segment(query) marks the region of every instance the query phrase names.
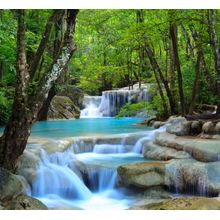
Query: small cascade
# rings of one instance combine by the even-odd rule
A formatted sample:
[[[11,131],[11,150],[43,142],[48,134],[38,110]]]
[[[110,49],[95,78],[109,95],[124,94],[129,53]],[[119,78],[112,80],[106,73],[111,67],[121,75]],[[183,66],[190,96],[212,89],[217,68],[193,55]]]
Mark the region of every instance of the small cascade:
[[[87,199],[91,197],[91,193],[89,189],[85,186],[82,180],[77,175],[69,166],[75,159],[74,155],[69,151],[62,153],[55,153],[51,155],[47,155],[45,151],[41,150],[41,156],[42,160],[39,165],[37,172],[37,176],[35,180],[32,185],[32,195],[35,197],[44,197],[47,195],[55,195],[67,199]]]
[[[120,108],[128,102],[135,103],[137,103],[142,101],[146,101],[146,102],[150,101],[151,97],[150,93],[149,92],[149,85],[143,83],[140,89],[137,83],[133,87],[133,89],[129,89],[128,87],[121,88],[121,89],[105,91],[102,92],[102,96],[85,96],[84,99],[84,104],[85,108],[81,111],[81,117],[112,117],[118,114],[120,110]]]
[[[92,191],[97,192],[102,192],[106,190],[110,190],[114,188],[116,184],[117,178],[117,173],[115,169],[108,168],[102,167],[97,167],[93,168],[89,168],[88,171],[89,187]]]
[[[167,125],[165,126],[163,126],[156,130],[150,131],[147,133],[146,134],[146,135],[138,140],[134,146],[132,151],[135,153],[141,153],[142,151],[143,144],[148,141],[150,141],[154,140],[157,133],[166,131],[166,129]]]
[[[81,117],[102,117],[102,115],[100,111],[99,110],[99,106],[101,102],[101,98],[103,97],[99,96],[85,96],[83,101],[83,105],[86,107],[82,110],[81,111]]]
[[[121,153],[125,153],[126,151],[126,150],[125,146],[120,144],[116,145],[108,144],[96,144],[94,147],[93,152],[95,153],[104,154]]]

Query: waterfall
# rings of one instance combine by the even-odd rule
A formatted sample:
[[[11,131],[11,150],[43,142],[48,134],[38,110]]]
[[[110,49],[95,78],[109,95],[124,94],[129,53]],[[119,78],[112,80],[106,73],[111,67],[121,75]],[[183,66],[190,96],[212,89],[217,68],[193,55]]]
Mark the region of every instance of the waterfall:
[[[41,161],[37,170],[37,176],[35,180],[32,185],[32,195],[36,197],[43,197],[47,195],[54,195],[58,196],[62,198],[71,199],[87,199],[91,197],[91,193],[90,191],[76,173],[71,169],[70,165],[75,159],[74,155],[69,151],[62,153],[55,153],[51,155],[47,155],[45,151],[42,149],[41,154],[42,161]]]
[[[85,96],[83,102],[83,106],[84,106],[86,107],[82,110],[81,111],[81,117],[102,117],[102,115],[100,111],[99,110],[99,106],[101,102],[101,98],[103,97],[100,96]]]
[[[136,143],[133,148],[133,152],[137,153],[141,153],[142,151],[143,144],[147,141],[149,141],[154,140],[157,133],[160,132],[165,132],[166,130],[167,125],[163,126],[156,130],[151,131],[147,131],[149,132],[145,135],[145,137],[140,138]]]
[[[126,87],[116,90],[103,91],[101,96],[85,96],[84,99],[84,104],[85,108],[81,111],[81,117],[111,117],[117,115],[119,112],[121,107],[127,103],[127,102],[136,103],[143,101],[147,101],[146,102],[150,101],[151,97],[150,93],[149,92],[149,85],[143,83],[141,88],[138,87],[138,84],[134,84],[133,89],[130,89]]]
[[[114,188],[116,183],[117,177],[117,173],[115,169],[108,168],[102,167],[99,168],[95,167],[96,168],[92,168],[88,169],[88,174],[89,184],[92,191],[102,192],[105,190],[110,190]]]

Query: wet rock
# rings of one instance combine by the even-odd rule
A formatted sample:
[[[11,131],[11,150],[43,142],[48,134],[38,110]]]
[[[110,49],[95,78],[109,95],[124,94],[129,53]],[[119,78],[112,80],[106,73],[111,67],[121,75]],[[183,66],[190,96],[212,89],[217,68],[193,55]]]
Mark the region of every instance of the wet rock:
[[[40,201],[34,198],[25,195],[21,195],[16,198],[10,201],[8,201],[3,204],[4,208],[4,209],[9,210],[47,210],[48,208]]]
[[[18,168],[16,172],[18,175],[22,175],[27,181],[30,185],[36,177],[37,174],[36,169],[37,171],[37,167],[40,161],[40,159],[39,155],[33,153],[33,152],[26,150],[25,150],[23,154],[19,164],[18,163]]]
[[[167,122],[169,124],[171,124],[167,126],[166,131],[171,134],[174,134],[178,136],[186,136],[190,134],[190,130],[191,124],[193,122],[188,121],[183,117],[178,117],[174,118],[170,118]]]
[[[184,198],[179,198],[167,199],[163,201],[153,203],[145,205],[139,206],[134,206],[131,208],[129,209],[142,210],[219,210],[220,208],[220,202],[219,200],[214,198],[196,197],[186,197]]]
[[[220,169],[219,162],[205,163],[199,162],[195,160],[191,159],[187,159],[185,160],[173,160],[169,162],[166,166],[165,185],[170,188],[177,192],[184,192],[202,195],[202,196],[213,195],[217,196],[220,192]]]
[[[206,134],[214,134],[215,128],[215,126],[213,122],[209,121],[209,122],[204,123],[202,127],[202,132],[204,132]]]
[[[146,199],[167,199],[171,198],[171,197],[170,193],[166,191],[163,187],[159,186],[155,186],[157,187],[152,187],[146,190],[145,189],[144,196],[148,198]]]
[[[193,121],[191,125],[191,134],[194,135],[200,134],[202,130],[202,125],[203,125],[202,121]]]
[[[127,186],[131,185],[143,188],[147,188],[153,186],[157,186],[164,185],[165,171],[165,162],[143,162],[145,163],[140,163],[128,164],[120,166],[117,170],[120,178],[121,183]]]
[[[220,134],[220,122],[218,122],[215,127],[215,132],[218,134]]]
[[[166,147],[162,147],[150,141],[144,143],[142,153],[143,151],[143,154],[146,159],[163,160],[178,159],[183,159],[190,158],[190,155],[187,153],[183,151],[178,151],[174,149]]]
[[[2,201],[12,199],[16,197],[21,194],[26,193],[27,189],[27,185],[25,179],[21,176],[15,175],[3,168],[0,168],[0,201]]]
[[[160,121],[156,121],[153,123],[153,127],[156,129],[160,128],[161,126],[165,125],[165,122]]]
[[[167,132],[163,133],[158,133],[155,139],[155,143],[161,146],[165,146],[166,147],[184,151],[188,153],[194,158],[199,161],[208,162],[218,161],[219,159],[220,151],[220,147],[219,140],[211,139],[206,139],[191,137],[178,137],[172,134],[166,133]]]

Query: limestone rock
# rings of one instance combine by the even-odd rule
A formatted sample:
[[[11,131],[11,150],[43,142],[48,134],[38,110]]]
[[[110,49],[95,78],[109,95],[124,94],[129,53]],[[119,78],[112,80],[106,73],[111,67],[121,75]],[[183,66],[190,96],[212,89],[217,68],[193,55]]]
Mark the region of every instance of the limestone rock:
[[[190,134],[190,132],[191,122],[186,120],[185,118],[181,117],[175,117],[177,118],[172,118],[168,119],[167,124],[168,122],[168,125],[166,129],[167,132],[173,134],[177,135],[178,136],[186,136]]]
[[[215,126],[213,122],[209,121],[209,122],[204,123],[202,127],[202,131],[207,134],[214,134],[215,128]]]
[[[193,135],[200,134],[202,130],[202,124],[203,126],[202,121],[193,121],[191,125],[191,134]]]
[[[174,149],[166,147],[162,147],[150,141],[151,142],[147,141],[149,142],[144,143],[142,151],[145,158],[147,159],[162,160],[179,159],[185,159],[190,157],[191,156],[187,153],[183,151],[178,151]]]
[[[148,199],[167,199],[171,198],[171,196],[169,192],[165,191],[165,189],[164,188],[160,186],[155,186],[157,187],[152,187],[147,189],[147,190],[144,191],[144,197],[146,197]]]
[[[142,210],[219,210],[220,208],[220,201],[214,198],[196,197],[188,197],[184,198],[181,198],[167,199],[161,202],[157,202],[150,204],[139,206],[134,206],[131,208],[129,209]]]
[[[25,179],[23,177],[16,175],[13,174],[7,170],[3,168],[0,168],[0,201],[12,199],[16,197],[21,194],[26,193],[26,187],[27,187]]]
[[[64,119],[79,118],[80,116],[80,108],[74,104],[70,98],[66,96],[55,96],[52,100],[49,108],[48,115],[48,119]]]
[[[40,201],[34,198],[25,195],[21,195],[11,201],[8,201],[3,204],[4,208],[4,209],[11,210],[47,210],[48,208]]]
[[[165,162],[142,162],[144,163],[140,163],[128,164],[120,166],[117,170],[122,184],[129,186],[130,185],[145,188],[153,186],[157,186],[164,185],[165,171]]]
[[[172,134],[166,133],[158,133],[155,140],[155,143],[161,146],[166,146],[164,147],[172,148],[178,150],[186,151],[188,153],[194,158],[199,161],[208,162],[218,161],[219,159],[220,151],[220,147],[219,140],[211,139],[204,139],[193,137],[178,137]]]

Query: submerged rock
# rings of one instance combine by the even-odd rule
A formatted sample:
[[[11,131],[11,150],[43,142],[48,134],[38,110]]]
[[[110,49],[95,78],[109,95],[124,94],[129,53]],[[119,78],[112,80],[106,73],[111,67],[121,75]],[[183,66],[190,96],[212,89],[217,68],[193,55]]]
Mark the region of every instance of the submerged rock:
[[[154,202],[150,204],[132,206],[130,209],[137,210],[219,210],[220,208],[220,202],[219,200],[214,198],[196,197],[185,197],[183,198],[179,198],[167,199],[163,201]]]
[[[148,199],[167,199],[171,198],[171,197],[170,193],[165,190],[164,187],[158,186],[154,187],[152,187],[146,190],[145,189],[144,196],[145,197]]]

